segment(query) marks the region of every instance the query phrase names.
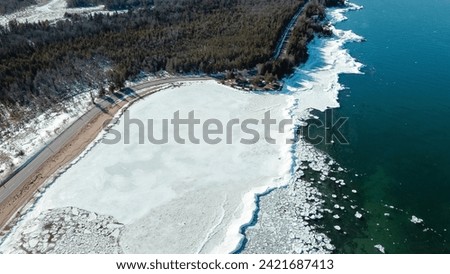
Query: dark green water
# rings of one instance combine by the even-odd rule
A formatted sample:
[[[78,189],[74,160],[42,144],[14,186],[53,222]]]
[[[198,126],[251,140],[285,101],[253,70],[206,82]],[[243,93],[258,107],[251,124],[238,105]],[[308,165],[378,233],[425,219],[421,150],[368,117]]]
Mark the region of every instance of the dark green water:
[[[358,226],[346,236],[332,236],[339,252],[373,253],[375,244],[382,244],[388,253],[450,253],[450,0],[380,0],[376,1],[358,0],[357,4],[365,6],[363,10],[346,13],[349,20],[336,25],[341,29],[349,29],[366,38],[368,42],[348,44],[347,48],[353,56],[366,66],[363,71],[366,75],[343,75],[340,82],[349,88],[340,95],[341,108],[334,111],[337,116],[350,117],[344,131],[351,145],[333,145],[326,148],[329,154],[343,166],[349,169],[349,179],[353,180],[352,185],[359,189],[358,200],[362,207],[371,212],[362,219],[363,224],[353,225],[355,219],[347,220],[347,227]],[[413,224],[410,220],[413,215],[423,219],[423,224]]]

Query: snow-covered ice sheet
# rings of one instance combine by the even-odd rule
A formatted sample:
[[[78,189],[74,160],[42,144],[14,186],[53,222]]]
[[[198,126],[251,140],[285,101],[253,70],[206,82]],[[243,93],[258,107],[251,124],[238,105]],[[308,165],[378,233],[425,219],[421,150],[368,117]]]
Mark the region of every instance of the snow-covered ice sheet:
[[[47,0],[49,1],[44,1],[40,4],[30,6],[22,10],[15,12],[11,14],[0,16],[0,25],[6,26],[11,20],[16,20],[21,23],[35,23],[39,21],[53,21],[58,20],[64,18],[64,13],[79,14],[102,13],[113,13],[109,11],[105,11],[105,5],[100,5],[95,7],[81,8],[67,8],[67,4],[66,0]]]
[[[211,252],[226,253],[232,251],[241,240],[240,226],[251,219],[255,206],[255,194],[263,192],[269,188],[287,183],[290,169],[290,157],[286,140],[292,137],[289,129],[285,134],[278,133],[278,125],[271,129],[279,141],[276,145],[269,145],[263,140],[254,145],[246,145],[239,143],[240,138],[245,137],[238,127],[233,132],[233,145],[222,143],[213,146],[202,142],[198,145],[188,143],[184,145],[176,144],[171,137],[167,145],[138,144],[138,126],[131,127],[131,144],[106,145],[101,143],[96,146],[79,162],[63,174],[51,185],[0,248],[4,252],[9,252],[19,239],[23,225],[43,212],[52,209],[72,207],[112,217],[125,225],[120,241],[122,251],[133,253],[184,253]],[[221,85],[212,80],[200,83],[190,83],[178,88],[173,88],[150,96],[136,104],[130,109],[130,115],[143,121],[154,119],[156,129],[161,128],[162,119],[171,118],[177,110],[184,117],[193,110],[199,120],[218,119],[226,125],[229,120],[235,118],[243,119],[248,118],[263,119],[265,112],[270,110],[272,117],[279,121],[286,117],[287,96],[281,95],[244,93]],[[113,128],[123,133],[123,117],[121,122]],[[201,127],[196,127],[196,135],[200,136]],[[262,126],[256,129],[262,131]]]

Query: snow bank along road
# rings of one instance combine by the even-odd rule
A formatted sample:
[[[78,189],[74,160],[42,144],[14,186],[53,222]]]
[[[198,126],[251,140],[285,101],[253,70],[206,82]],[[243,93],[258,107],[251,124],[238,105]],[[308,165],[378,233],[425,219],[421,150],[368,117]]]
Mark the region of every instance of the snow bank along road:
[[[42,168],[67,145],[70,145],[76,135],[91,124],[93,120],[103,113],[107,113],[107,109],[114,107],[118,110],[122,107],[118,99],[114,103],[103,100],[97,104],[97,106],[91,109],[76,121],[61,134],[50,143],[43,148],[26,163],[8,178],[4,182],[0,182],[0,227],[3,227],[8,222],[12,215],[20,209],[27,200],[20,197],[24,195],[24,192],[30,192],[28,198],[41,186],[38,184],[34,184],[34,177],[41,177],[41,182],[48,178],[42,178],[42,174],[39,170]],[[172,77],[174,78],[159,79],[149,82],[136,85],[131,87],[138,96],[149,95],[158,91],[161,86],[173,84],[182,81],[198,81],[211,80],[211,78],[205,77]],[[56,164],[60,167],[72,160],[62,156],[62,161]],[[12,200],[8,202],[8,198],[17,198]],[[81,153],[85,148],[79,148]],[[16,192],[23,187],[23,191]]]

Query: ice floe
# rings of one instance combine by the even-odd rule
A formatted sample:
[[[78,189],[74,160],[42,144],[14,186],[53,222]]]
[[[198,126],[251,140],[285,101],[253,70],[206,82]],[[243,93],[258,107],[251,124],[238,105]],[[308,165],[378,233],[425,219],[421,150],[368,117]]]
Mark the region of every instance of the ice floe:
[[[374,246],[379,252],[384,253],[385,253],[385,249],[382,245],[378,244]]]

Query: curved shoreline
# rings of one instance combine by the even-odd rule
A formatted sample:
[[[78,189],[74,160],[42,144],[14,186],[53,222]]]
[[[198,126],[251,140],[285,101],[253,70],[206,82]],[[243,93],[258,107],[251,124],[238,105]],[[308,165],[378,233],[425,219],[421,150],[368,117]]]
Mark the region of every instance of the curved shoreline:
[[[339,56],[334,56],[333,53],[345,52],[343,45],[348,42],[363,41],[362,37],[336,29],[333,25],[346,19],[343,13],[363,8],[351,3],[346,3],[345,7],[327,9],[327,13],[333,26],[333,37],[327,38],[316,38],[308,46],[311,54],[307,62],[297,67],[296,72],[287,78],[286,84],[283,90],[288,91],[293,97],[293,103],[290,112],[293,119],[300,122],[311,115],[311,110],[315,109],[322,112],[329,108],[339,107],[338,97],[339,91],[343,89],[339,84],[339,74],[358,74],[362,65],[358,63],[348,54],[349,63],[344,65],[339,62]],[[287,194],[294,191],[291,184],[286,187],[274,189],[256,196],[257,209],[251,222],[242,226],[241,233],[244,237],[243,241],[235,253],[243,252],[249,237],[254,240],[253,246],[249,246],[249,253],[265,250],[261,247],[268,247],[272,241],[264,239],[270,237],[265,228],[260,227],[274,228],[270,225],[287,228],[288,224],[284,226],[280,225],[275,214],[280,213],[272,208],[275,199],[277,203],[282,202],[273,197],[281,198],[279,193]],[[313,195],[317,194],[315,185],[309,188],[307,181],[302,180],[302,173],[307,170],[301,167],[303,161],[314,170],[327,174],[329,168],[327,163],[325,163],[326,155],[305,143],[296,135],[295,141],[291,148],[292,163],[291,176],[291,182],[301,187],[306,191],[310,190]],[[299,229],[293,233],[298,233],[300,239],[309,232],[322,238],[322,245],[330,253],[333,249],[329,237],[311,229],[306,225],[304,230]],[[265,211],[261,204],[263,198],[267,198],[265,214],[274,218],[275,222],[258,220],[260,216],[258,216],[259,211]],[[321,218],[316,216],[324,215],[325,208],[309,203],[316,207],[318,212],[305,210],[305,213],[312,214],[314,219]],[[332,61],[318,64],[314,60],[320,60],[323,56]],[[256,232],[251,230],[257,219],[259,223]],[[311,252],[303,247],[298,249],[304,252]],[[294,205],[293,201],[286,198],[286,202]],[[317,199],[319,205],[322,199],[320,194]],[[329,82],[337,84],[330,86],[325,86]],[[302,222],[303,216],[294,222]],[[299,252],[293,249],[287,252]],[[300,174],[296,174],[296,170],[300,170]],[[320,248],[318,252],[326,252]],[[336,63],[331,62],[336,58]],[[303,193],[297,193],[299,197]],[[314,168],[309,165],[313,164]]]
[[[236,224],[235,219],[237,217],[239,225],[240,226],[252,218],[248,218],[249,214],[253,214],[252,210],[247,209],[253,209],[254,205],[254,195],[256,191],[258,193],[271,187],[279,186],[281,183],[285,183],[285,180],[281,181],[282,177],[279,177],[286,174],[290,168],[290,159],[286,159],[286,161],[278,162],[281,160],[277,157],[284,155],[288,156],[284,149],[280,150],[274,148],[270,148],[270,154],[266,155],[273,155],[271,162],[275,162],[283,166],[282,170],[287,172],[279,173],[278,169],[274,169],[275,172],[270,171],[268,174],[264,171],[259,175],[250,175],[251,182],[260,182],[255,184],[256,188],[251,187],[247,187],[244,185],[242,185],[242,180],[235,176],[230,180],[237,184],[243,186],[238,188],[244,191],[238,193],[242,193],[243,201],[240,197],[240,195],[232,199],[232,205],[228,208],[227,213],[228,217],[225,223],[221,225],[220,236],[216,236],[215,239],[208,244],[209,245],[205,250],[205,252],[211,252],[213,249],[217,252],[222,253],[228,253],[236,248],[238,241],[241,236],[239,233],[239,229],[234,229]],[[284,111],[285,101],[284,96],[280,96],[279,100],[283,102],[283,104],[274,103],[271,99],[266,96],[262,95],[253,95],[234,90],[227,88],[223,89],[224,88],[210,80],[210,84],[205,80],[204,84],[200,82],[200,83],[195,85],[217,85],[221,93],[224,94],[220,96],[226,96],[227,89],[231,92],[235,92],[236,94],[240,94],[238,98],[232,100],[240,101],[245,98],[247,98],[241,103],[246,106],[252,99],[250,98],[256,99],[255,96],[269,104],[263,106],[276,106],[277,112],[281,119],[287,113]],[[44,204],[49,201],[51,203],[47,205],[59,207],[59,202],[53,203],[53,198],[57,198],[59,196],[55,193],[62,193],[59,191],[64,191],[65,188],[67,192],[67,184],[63,184],[63,187],[60,183],[60,186],[57,191],[52,188],[50,192],[46,192],[47,198],[40,201],[37,206],[30,207],[27,209],[31,209],[35,212],[28,211],[27,217],[21,219],[21,221],[25,221],[30,220],[27,218],[34,218],[34,213],[39,214],[40,210],[46,208],[46,205],[42,206],[44,202]],[[75,207],[83,208],[88,211],[97,212],[101,214],[105,214],[115,216],[123,222],[131,224],[130,229],[134,226],[135,220],[141,220],[141,217],[131,217],[134,218],[132,222],[128,221],[124,221],[124,216],[119,213],[119,211],[117,215],[110,212],[105,212],[101,207],[97,208],[94,201],[93,207],[88,206],[89,202],[82,202],[82,205],[76,203],[76,196],[75,199],[69,199],[69,204],[73,203]],[[15,232],[20,233],[21,231],[20,224],[18,228],[13,230],[11,236],[8,236],[8,240],[4,241],[5,246],[11,246],[9,239],[14,239]],[[65,174],[66,179],[77,173],[80,175],[84,174],[86,176],[85,172],[78,170],[72,170],[72,175]],[[224,242],[222,243],[222,235],[226,236],[232,241]],[[227,109],[225,106],[222,111],[223,115],[227,116]],[[76,186],[74,192],[71,191],[67,193],[81,193],[75,190],[78,188]],[[229,227],[231,227],[232,233],[226,233]],[[156,104],[161,104],[161,100],[155,100]],[[260,176],[266,176],[266,180],[261,180]],[[78,177],[74,182],[82,179],[82,176]],[[251,106],[258,110],[259,110],[259,103],[258,106]],[[244,217],[246,219],[242,222],[240,217]],[[167,93],[162,93],[157,96],[162,96]],[[149,99],[148,103],[150,103],[154,100]],[[290,138],[290,131],[288,131],[289,136],[285,136]],[[277,106],[283,106],[282,110]],[[280,140],[286,138],[280,136]],[[253,171],[248,174],[255,174]],[[92,200],[90,197],[86,201]],[[99,195],[95,194],[94,196],[90,195],[93,197]],[[64,177],[60,180],[64,181]],[[251,151],[254,151],[253,147]],[[232,191],[238,191],[236,189]],[[45,195],[41,197],[45,198]],[[239,204],[235,203],[239,201]],[[214,249],[216,247],[220,249]],[[234,158],[236,157],[230,155]],[[260,170],[258,167],[257,170]],[[192,98],[192,96],[188,96]],[[167,209],[165,212],[167,213]],[[261,169],[266,170],[268,169]],[[151,210],[151,204],[150,207]]]

